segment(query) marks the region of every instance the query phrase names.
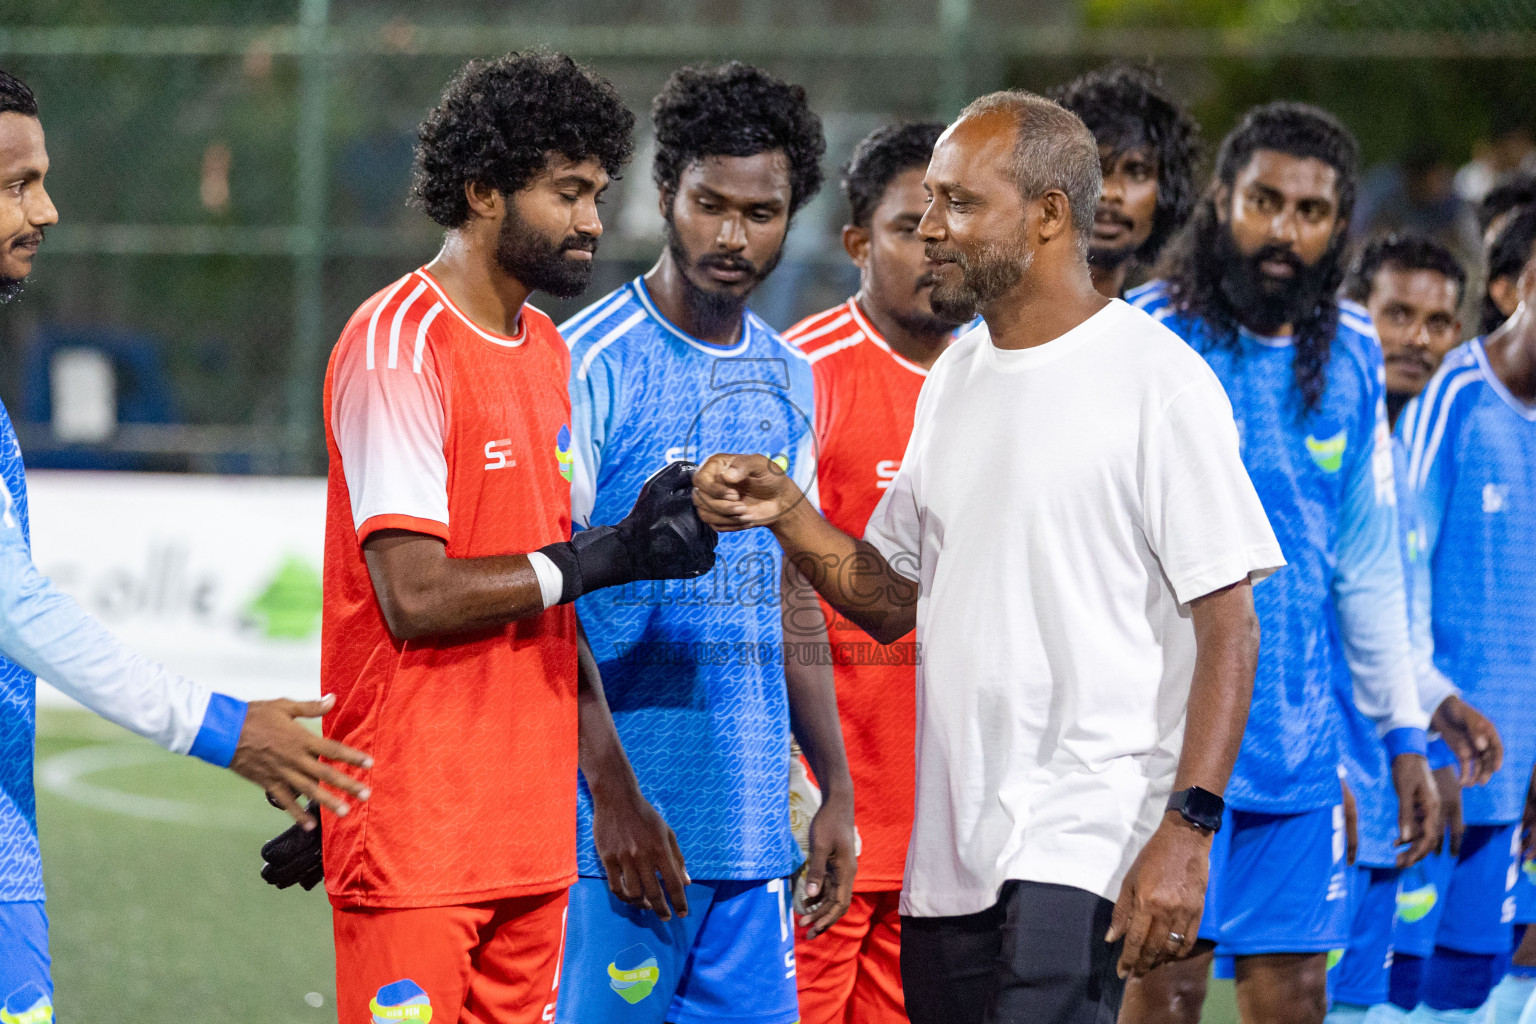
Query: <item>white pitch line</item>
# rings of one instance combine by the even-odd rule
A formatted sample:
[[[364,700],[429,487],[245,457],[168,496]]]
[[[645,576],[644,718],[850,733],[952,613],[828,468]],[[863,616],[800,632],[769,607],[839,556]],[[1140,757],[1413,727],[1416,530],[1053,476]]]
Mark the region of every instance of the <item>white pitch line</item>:
[[[175,799],[122,792],[87,781],[85,777],[94,773],[155,763],[164,757],[164,751],[130,744],[99,744],[53,755],[39,762],[36,774],[41,787],[76,804],[137,819],[248,832],[273,833],[280,831],[282,822],[274,816],[262,814],[260,808],[254,806],[248,809],[209,806]]]

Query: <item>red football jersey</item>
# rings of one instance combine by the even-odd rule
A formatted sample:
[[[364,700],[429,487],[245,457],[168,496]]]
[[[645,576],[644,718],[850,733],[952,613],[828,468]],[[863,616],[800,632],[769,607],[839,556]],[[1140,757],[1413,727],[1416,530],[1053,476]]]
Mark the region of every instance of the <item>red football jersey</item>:
[[[846,303],[806,319],[784,334],[808,355],[814,374],[819,497],[827,519],[857,538],[898,469],[912,431],[916,403],[927,371],[894,353],[851,298]],[[822,603],[828,620],[840,716],[855,790],[856,820],[862,842],[855,891],[887,890],[901,886],[914,809],[915,689],[916,642],[912,633],[886,648]]]
[[[329,463],[322,647],[322,686],[338,703],[324,719],[325,735],[371,753],[375,765],[365,774],[372,796],[342,818],[326,813],[323,838],[327,888],[335,906],[418,907],[458,904],[561,890],[574,881],[577,766],[576,618],[568,604],[493,630],[402,642],[388,631],[364,561],[362,543],[373,531],[395,527],[444,538],[448,557],[467,558],[528,552],[570,536],[569,352],[549,317],[526,304],[515,338],[488,332],[468,320],[426,270],[418,270],[372,297],[353,314],[331,356],[323,393]]]

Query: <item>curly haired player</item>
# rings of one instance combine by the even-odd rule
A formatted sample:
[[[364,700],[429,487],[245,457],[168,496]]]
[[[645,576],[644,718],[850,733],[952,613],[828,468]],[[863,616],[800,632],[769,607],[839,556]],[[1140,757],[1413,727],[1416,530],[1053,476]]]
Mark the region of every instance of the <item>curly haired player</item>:
[[[771,539],[739,536],[720,541],[720,567],[693,585],[606,590],[577,604],[642,791],[675,828],[693,880],[687,891],[688,918],[665,925],[619,900],[603,883],[591,814],[610,782],[582,768],[580,878],[574,887],[558,1021],[787,1024],[798,1019],[790,884],[801,854],[789,830],[787,788],[791,727],[824,788],[826,800],[812,822],[807,877],[811,932],[821,932],[847,909],[856,864],[852,798],[822,620],[813,594],[781,578],[781,558]],[[571,386],[577,472],[572,491],[572,513],[582,526],[614,521],[636,483],[673,459],[728,444],[763,452],[808,486],[815,476],[812,376],[807,358],[747,309],[748,296],[778,263],[791,218],[819,189],[824,138],[803,90],[751,66],[735,63],[676,71],[652,105],[657,151],[654,169],[667,245],[651,270],[594,303],[561,327],[571,347]]]
[[[599,237],[598,197],[630,155],[633,119],[609,83],[560,55],[517,55],[465,65],[421,128],[412,201],[446,230],[440,254],[362,304],[330,356],[324,403],[330,465],[324,579],[323,682],[338,700],[326,732],[374,748],[370,802],[346,818],[323,815],[325,880],[334,909],[339,1020],[344,1024],[393,1020],[545,1022],[553,1015],[569,888],[576,870],[576,766],[613,780],[597,810],[600,834],[612,840],[611,870],[636,881],[635,899],[662,902],[657,881],[681,895],[685,870],[670,831],[633,785],[571,603],[584,593],[637,580],[695,576],[712,566],[714,537],[686,508],[687,466],[674,465],[628,491],[635,508],[620,523],[569,540],[573,463],[566,345],[547,316],[526,302],[535,289],[570,298],[586,287]]]

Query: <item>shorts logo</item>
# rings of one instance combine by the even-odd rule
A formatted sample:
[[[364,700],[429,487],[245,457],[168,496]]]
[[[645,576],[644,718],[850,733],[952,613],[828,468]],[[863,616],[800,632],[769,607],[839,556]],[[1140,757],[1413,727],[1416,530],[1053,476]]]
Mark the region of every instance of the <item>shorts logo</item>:
[[[1523,861],[1521,866],[1529,883],[1536,884],[1536,859],[1528,859]]]
[[[1306,447],[1314,462],[1326,473],[1335,473],[1340,470],[1347,442],[1347,431],[1341,431],[1334,436],[1320,440],[1310,435],[1304,439]]]
[[[1332,971],[1342,960],[1346,951],[1345,949],[1334,949],[1327,952],[1326,971]]]
[[[413,1021],[426,1024],[432,1020],[433,1013],[428,994],[412,980],[402,979],[379,989],[375,997],[370,1001],[369,1008],[372,1014],[372,1024],[392,1024],[399,1021]]]
[[[572,448],[572,437],[568,425],[562,425],[556,437],[556,457],[560,475],[568,482],[572,482],[574,469],[574,458]]]
[[[609,985],[612,990],[629,1004],[636,1004],[650,995],[660,978],[660,973],[657,959],[645,945],[638,944],[621,951],[607,969],[610,980]]]
[[[1438,888],[1433,882],[1416,889],[1398,892],[1396,899],[1397,915],[1404,922],[1415,923],[1424,919],[1434,908],[1438,899]]]
[[[28,983],[8,996],[3,1007],[0,1007],[0,1024],[51,1024],[54,1020],[54,1013],[50,998],[40,986],[34,983]]]

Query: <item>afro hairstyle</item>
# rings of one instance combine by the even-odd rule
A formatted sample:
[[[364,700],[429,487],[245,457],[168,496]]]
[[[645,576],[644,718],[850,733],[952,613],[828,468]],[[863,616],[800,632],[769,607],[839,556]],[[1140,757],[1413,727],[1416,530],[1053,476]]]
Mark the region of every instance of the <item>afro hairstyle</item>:
[[[746,157],[773,150],[783,150],[789,163],[791,184],[790,215],[802,208],[821,187],[823,177],[820,162],[826,148],[820,117],[809,107],[804,87],[788,84],[758,68],[735,61],[715,67],[686,67],[674,72],[651,106],[657,148],[652,177],[664,197],[676,194],[682,172],[697,161],[712,156]]]
[[[634,114],[625,107],[611,82],[561,54],[513,53],[497,59],[469,61],[448,84],[440,102],[420,126],[409,202],[445,228],[461,227],[470,217],[465,185],[474,182],[493,187],[505,195],[521,190],[546,167],[551,153],[575,162],[595,159],[615,178],[633,153]]]
[[[851,224],[867,228],[874,210],[880,203],[888,186],[895,177],[913,168],[926,168],[935,143],[947,126],[939,123],[904,123],[883,126],[875,130],[857,145],[841,175],[841,188],[851,207]]]
[[[1153,262],[1170,236],[1188,219],[1197,199],[1195,173],[1201,150],[1199,126],[1151,70],[1117,66],[1089,72],[1054,91],[1051,98],[1078,115],[1102,146],[1107,146],[1115,156],[1141,146],[1149,146],[1156,158],[1158,173],[1158,198],[1151,234],[1134,255],[1141,263]]]

